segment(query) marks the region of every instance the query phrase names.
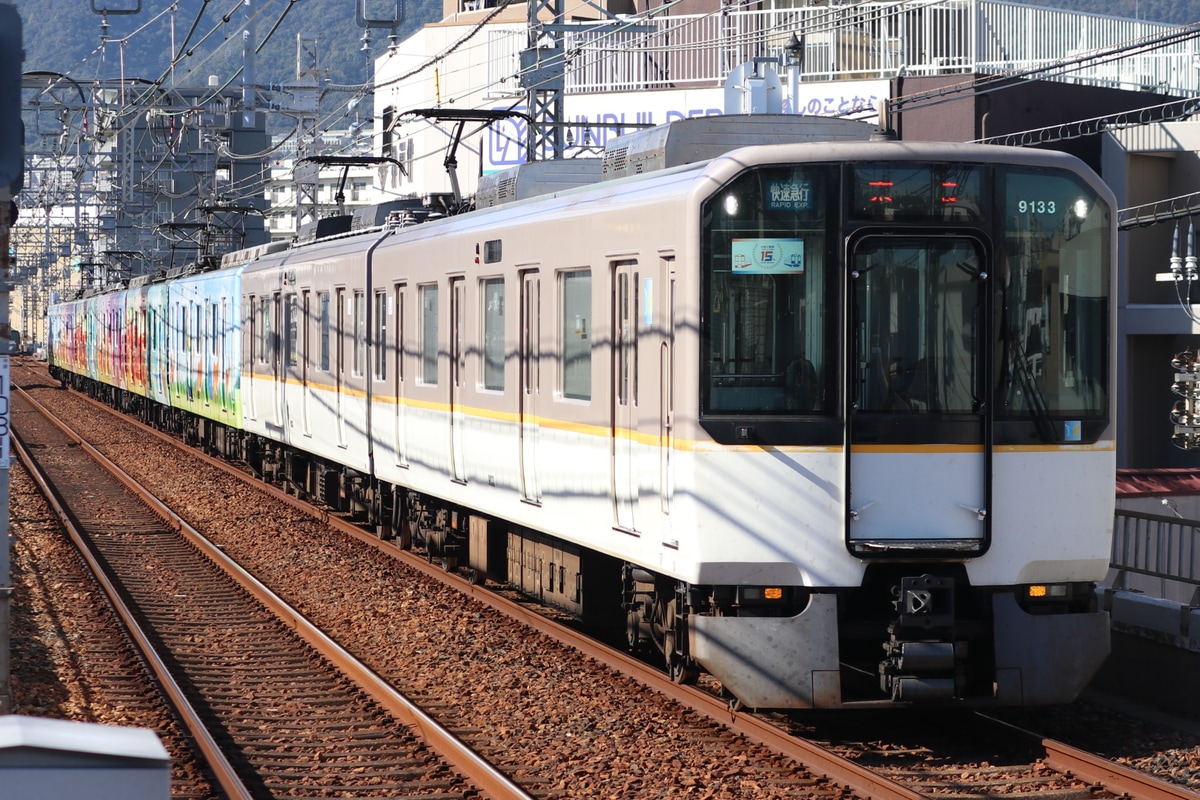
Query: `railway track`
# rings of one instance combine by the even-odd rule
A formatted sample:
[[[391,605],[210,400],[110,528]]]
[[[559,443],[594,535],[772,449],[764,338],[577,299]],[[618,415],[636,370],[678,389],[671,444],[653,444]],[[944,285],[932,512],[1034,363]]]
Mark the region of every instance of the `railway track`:
[[[474,797],[481,786],[493,797],[526,798],[530,795],[329,642],[313,643],[319,636],[296,615],[177,519],[171,526],[149,508],[157,501],[133,482],[98,468],[100,455],[48,419],[26,394],[13,398],[20,453],[54,501],[133,635],[227,797],[327,796]]]
[[[83,722],[141,727],[156,731],[171,757],[171,790],[173,800],[204,800],[221,796],[189,736],[164,698],[96,581],[71,542],[62,536],[61,524],[21,461],[14,457],[10,471],[10,528],[12,535],[12,575],[15,587],[11,616],[12,684],[16,689],[14,713],[70,719]]]
[[[303,531],[298,534],[309,554],[303,555],[281,536],[278,545],[297,560],[333,555],[359,562],[358,576],[368,585],[377,566],[372,555],[369,568],[363,563],[369,550],[451,586],[463,596],[481,602],[555,638],[563,639],[583,652],[667,696],[696,714],[656,710],[660,724],[648,727],[634,721],[621,727],[628,739],[626,748],[599,747],[585,732],[599,724],[554,718],[556,727],[547,722],[553,714],[522,721],[520,712],[508,715],[508,725],[499,729],[474,720],[464,712],[490,702],[478,692],[480,682],[502,684],[512,679],[491,676],[477,666],[467,666],[473,649],[460,640],[446,652],[465,663],[442,664],[444,673],[466,668],[468,688],[452,679],[414,678],[407,669],[396,668],[397,658],[372,654],[381,622],[397,611],[396,598],[379,594],[351,626],[344,617],[328,621],[340,638],[375,664],[396,685],[417,684],[416,692],[441,715],[452,717],[457,728],[477,731],[484,742],[531,739],[526,723],[545,733],[531,735],[536,748],[538,735],[543,736],[542,749],[552,757],[561,774],[575,780],[555,780],[538,764],[530,772],[542,776],[542,792],[567,796],[639,796],[644,792],[664,796],[690,796],[707,789],[712,797],[839,796],[849,791],[862,796],[911,799],[937,794],[980,796],[1010,793],[1053,793],[1076,797],[1105,796],[1112,793],[1135,797],[1197,797],[1184,789],[1155,786],[1152,792],[1140,786],[1130,790],[1113,781],[1112,774],[1121,771],[1111,762],[1099,762],[1106,780],[1094,779],[1078,767],[1063,766],[1047,758],[1032,757],[1029,779],[1011,779],[1011,771],[996,781],[983,776],[976,784],[964,779],[966,761],[946,762],[942,771],[925,769],[923,774],[896,770],[886,764],[871,763],[869,745],[825,748],[788,735],[781,720],[732,711],[721,698],[672,684],[657,672],[555,624],[522,605],[473,587],[465,580],[446,573],[335,518],[321,518],[317,524],[333,526],[355,537],[356,547],[331,544]],[[561,680],[562,668],[547,660],[535,664],[521,693],[532,696],[529,705],[518,702],[514,708],[526,709],[551,702],[535,691],[534,684]],[[698,726],[688,718],[699,715],[713,722],[698,725],[716,745],[724,764],[719,766],[714,756],[702,755],[699,770],[687,764],[686,753],[699,752],[701,745],[690,744],[688,728]],[[449,627],[470,638],[481,638],[481,629],[471,618],[482,614],[467,604],[466,611],[450,609]],[[685,761],[683,766],[655,764],[655,745],[665,732],[672,737],[669,748]],[[331,561],[329,576],[340,587],[325,594],[324,602],[353,601],[334,576],[340,574]],[[235,537],[224,541],[224,549],[255,559],[246,542]],[[146,451],[146,445],[128,445],[129,436],[120,433],[106,449]],[[214,489],[218,497],[264,505],[227,487]],[[312,508],[278,491],[267,490],[276,498],[312,515]],[[321,602],[304,592],[304,586],[290,587],[300,606]],[[662,714],[675,713],[685,725],[663,729]],[[439,646],[428,633],[408,644],[418,648]],[[652,701],[639,692],[637,705],[661,710],[661,699]],[[394,594],[426,594],[429,590],[414,591],[411,583]],[[502,659],[495,650],[483,657],[496,667]],[[201,517],[210,513],[198,500],[190,504]],[[625,791],[598,789],[616,779]],[[576,746],[567,754],[560,744],[574,736]],[[367,630],[374,620],[374,634],[355,627],[367,616]],[[277,568],[264,564],[253,569],[264,574],[277,572]],[[618,685],[606,691],[629,694],[629,687]],[[302,527],[298,516],[288,519],[287,525]],[[580,705],[577,716],[585,721],[588,712]],[[669,785],[679,789],[675,795],[661,789]],[[227,465],[221,465],[232,475],[244,476]],[[493,620],[485,625],[488,629],[499,627]],[[1066,777],[1054,767],[1072,771]],[[633,716],[628,709],[612,712]],[[647,753],[638,760],[632,751]],[[746,747],[746,740],[762,747]],[[443,599],[439,605],[455,605]]]
[[[952,710],[935,713],[901,715],[871,712],[855,716],[825,714],[777,719],[779,725],[859,764],[923,794],[967,798],[1034,795],[1072,800],[1113,796],[1151,800],[1194,800],[1200,796],[1192,788],[1172,783],[1020,727],[991,714]],[[1115,731],[1122,724],[1114,720],[1111,726]]]

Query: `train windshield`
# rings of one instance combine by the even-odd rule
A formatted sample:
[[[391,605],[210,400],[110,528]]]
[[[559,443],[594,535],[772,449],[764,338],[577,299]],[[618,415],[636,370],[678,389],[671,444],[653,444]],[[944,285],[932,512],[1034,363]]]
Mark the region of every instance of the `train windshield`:
[[[1107,425],[1110,339],[1108,329],[1111,209],[1081,178],[1066,170],[1026,166],[900,162],[844,164],[770,166],[746,172],[707,200],[703,207],[702,416],[713,435],[756,435],[760,441],[822,443],[841,441],[813,419],[794,427],[787,417],[839,418],[843,397],[859,415],[908,414],[905,425],[888,424],[877,435],[902,429],[912,436],[957,442],[982,442],[981,420],[992,428],[996,444],[1096,441]],[[840,353],[844,345],[852,357],[844,365]],[[758,418],[753,428],[735,419]]]
[[[855,248],[852,262],[854,326],[858,349],[853,365],[858,373],[854,386],[854,401],[859,412],[970,414],[978,410],[980,355],[977,334],[982,307],[979,285],[984,259],[979,244],[971,239],[933,237],[908,239],[891,236],[869,237]]]
[[[1085,428],[1071,427],[1076,419],[1104,418],[1108,404],[1108,339],[1106,321],[1109,307],[1110,211],[1089,187],[1067,172],[1008,167],[999,171],[997,193],[1003,208],[1003,239],[998,258],[1000,286],[996,287],[999,304],[996,410],[997,419],[1032,419],[1047,427],[1040,437],[1067,441],[1092,440]],[[1063,421],[1049,424],[1050,417]]]
[[[790,166],[766,168],[746,173],[706,202],[703,212],[705,261],[708,271],[703,367],[705,374],[702,412],[713,415],[771,415],[832,414],[837,393],[827,389],[828,375],[836,370],[836,336],[831,329],[837,316],[826,312],[836,306],[837,282],[829,267],[837,260],[830,250],[836,246],[837,172],[831,166]]]

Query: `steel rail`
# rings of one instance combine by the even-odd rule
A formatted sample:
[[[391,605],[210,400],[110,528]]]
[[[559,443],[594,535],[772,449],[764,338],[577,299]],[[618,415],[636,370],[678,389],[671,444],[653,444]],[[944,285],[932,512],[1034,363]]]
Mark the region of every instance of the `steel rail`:
[[[1046,755],[1044,762],[1050,768],[1067,776],[1087,781],[1118,797],[1136,800],[1198,800],[1200,794],[1184,786],[1170,782],[1041,735],[983,713],[979,713],[980,717],[1036,740],[1045,751]]]
[[[252,800],[253,796],[227,759],[196,711],[111,581],[84,536],[62,503],[61,498],[26,448],[19,431],[13,429],[11,439],[12,447],[58,518],[142,656],[161,685],[165,699],[194,740],[206,760],[215,780],[231,800]],[[78,436],[18,387],[14,387],[35,409],[77,443],[82,444]]]
[[[435,751],[491,797],[500,800],[534,800],[531,795],[360,661],[354,657],[287,603],[244,569],[114,463],[57,421],[50,412],[30,398],[30,402],[38,406],[46,416],[75,439],[81,448],[111,472],[122,484],[142,497],[152,510],[163,518],[201,552],[289,626],[319,653],[326,658],[384,708],[412,729]],[[226,463],[200,453],[212,463],[220,466],[248,481],[252,476],[233,469]],[[182,446],[178,441],[142,425],[177,446]],[[111,414],[112,408],[92,400]],[[255,487],[262,488],[262,482],[254,482]]]
[[[1127,797],[1136,800],[1198,800],[1200,794],[1181,785],[1171,783],[1054,740],[1045,739],[1041,742],[1047,753],[1045,763],[1053,769],[1102,786],[1109,792],[1119,797]]]

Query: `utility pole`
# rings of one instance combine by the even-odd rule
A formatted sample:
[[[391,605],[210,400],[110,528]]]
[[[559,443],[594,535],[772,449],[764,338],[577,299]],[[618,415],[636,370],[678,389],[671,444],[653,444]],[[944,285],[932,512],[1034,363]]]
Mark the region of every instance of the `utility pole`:
[[[566,23],[563,0],[527,0],[528,47],[520,53],[520,86],[527,90],[528,132],[526,139],[526,162],[564,158],[564,140],[566,136],[565,93],[566,51],[564,40],[567,32],[580,30],[578,25]],[[603,35],[614,32],[648,34],[656,32],[653,26],[629,24],[601,9],[609,20],[606,24],[588,26],[587,31],[595,35]],[[546,12],[550,22],[541,21],[542,12]]]
[[[296,140],[297,144],[294,174],[296,207],[295,212],[295,223],[297,234],[304,222],[318,219],[319,167],[313,162],[300,163],[308,156],[317,155],[314,150],[319,104],[319,93],[323,72],[319,67],[318,39],[298,35],[296,81],[282,86],[282,90],[292,95],[294,103],[282,112],[297,119]]]
[[[547,159],[562,159],[564,154],[563,140],[565,73],[564,21],[564,0],[529,0],[527,4],[528,12],[528,35],[527,48],[521,52],[521,86],[527,90],[530,123],[526,139],[526,161],[531,162]],[[551,19],[548,25],[540,20],[541,11],[547,11]]]
[[[9,273],[10,228],[12,223],[13,197],[23,186],[24,164],[24,129],[21,116],[22,63],[24,59],[22,21],[14,5],[2,4],[0,8],[0,714],[11,713],[13,706],[11,682],[11,603],[13,588],[10,564],[9,518],[10,492],[9,470],[10,402]]]

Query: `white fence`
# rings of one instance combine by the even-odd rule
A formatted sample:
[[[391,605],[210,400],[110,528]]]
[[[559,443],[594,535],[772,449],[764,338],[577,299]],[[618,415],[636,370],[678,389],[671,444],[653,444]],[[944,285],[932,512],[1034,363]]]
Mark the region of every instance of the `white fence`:
[[[582,23],[564,36],[566,93],[618,92],[720,85],[732,67],[758,59],[776,59],[782,67],[795,62],[803,81],[960,73],[1010,74],[1192,96],[1200,92],[1200,30],[988,0],[931,0],[748,11],[727,10],[719,14],[660,16],[634,20],[624,29],[611,25]],[[489,47],[498,75],[511,75],[515,54],[526,45],[525,30],[495,31]],[[794,34],[801,46],[787,50]]]

